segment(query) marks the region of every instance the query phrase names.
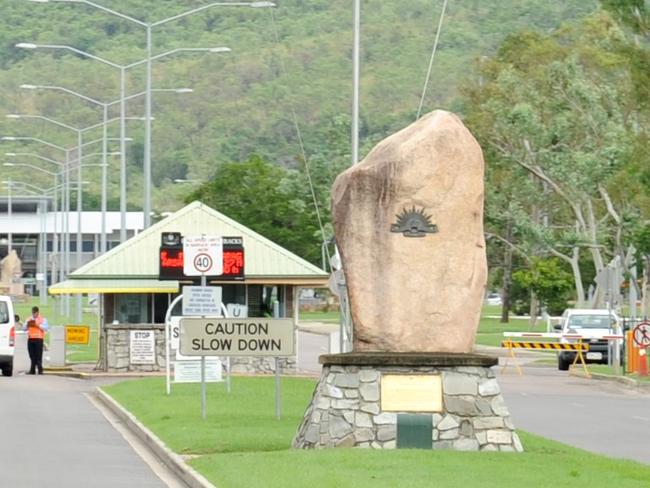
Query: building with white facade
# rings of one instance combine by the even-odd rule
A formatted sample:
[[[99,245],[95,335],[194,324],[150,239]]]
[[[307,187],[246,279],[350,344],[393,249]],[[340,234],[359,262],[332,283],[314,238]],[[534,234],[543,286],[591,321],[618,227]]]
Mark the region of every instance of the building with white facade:
[[[0,196],[0,260],[6,256],[12,249],[16,251],[22,262],[23,279],[27,293],[34,294],[41,283],[48,285],[59,282],[66,273],[66,256],[69,256],[69,273],[101,255],[102,213],[97,211],[69,212],[53,212],[51,199],[41,197],[23,196]],[[109,210],[106,214],[106,233],[107,251],[120,244],[121,213]],[[127,239],[139,233],[143,228],[143,212],[126,212],[126,233]],[[80,256],[77,255],[77,229],[81,230]],[[69,238],[69,247],[67,243],[66,234]]]

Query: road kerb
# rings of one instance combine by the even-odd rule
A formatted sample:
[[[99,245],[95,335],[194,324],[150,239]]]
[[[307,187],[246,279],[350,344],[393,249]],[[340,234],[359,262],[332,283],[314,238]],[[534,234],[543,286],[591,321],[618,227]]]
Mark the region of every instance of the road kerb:
[[[650,384],[646,384],[638,381],[637,379],[621,376],[617,376],[601,373],[591,372],[592,379],[613,381],[624,385],[630,387],[640,389],[650,389]],[[581,376],[574,373],[570,369],[569,374],[573,376]]]
[[[204,477],[185,462],[182,457],[172,451],[152,432],[137,420],[135,416],[125,409],[111,397],[99,388],[96,388],[95,393],[98,399],[120,419],[124,424],[128,428],[171,470],[190,488],[215,488],[215,486]]]

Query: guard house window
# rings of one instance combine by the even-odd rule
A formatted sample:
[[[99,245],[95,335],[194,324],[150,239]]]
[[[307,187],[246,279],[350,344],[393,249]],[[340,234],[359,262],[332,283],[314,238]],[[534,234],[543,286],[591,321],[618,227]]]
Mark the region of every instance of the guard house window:
[[[222,286],[222,302],[227,305],[228,304],[233,304],[246,305],[246,294],[245,285],[241,284],[227,284]]]
[[[143,294],[116,294],[115,309],[115,319],[121,324],[128,324],[149,323],[148,304],[148,296]]]
[[[249,317],[273,317],[274,311],[274,302],[278,302],[279,306],[280,317],[283,317],[282,308],[283,295],[282,297],[281,287],[273,286],[250,285],[248,289],[248,309]]]

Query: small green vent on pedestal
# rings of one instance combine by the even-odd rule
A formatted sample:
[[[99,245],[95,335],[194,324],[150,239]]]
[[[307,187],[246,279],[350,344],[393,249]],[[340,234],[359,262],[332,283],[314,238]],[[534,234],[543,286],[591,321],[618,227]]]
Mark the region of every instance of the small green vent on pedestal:
[[[397,448],[408,448],[431,449],[433,444],[432,440],[433,420],[431,414],[397,414]]]

